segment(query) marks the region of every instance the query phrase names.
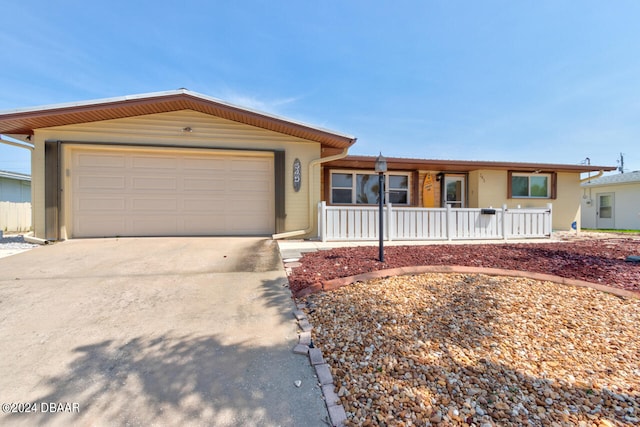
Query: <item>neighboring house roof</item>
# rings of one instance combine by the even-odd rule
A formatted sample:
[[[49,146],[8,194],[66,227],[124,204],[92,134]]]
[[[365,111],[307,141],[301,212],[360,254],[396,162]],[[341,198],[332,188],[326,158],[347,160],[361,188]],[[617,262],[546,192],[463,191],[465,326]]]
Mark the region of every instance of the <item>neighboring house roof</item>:
[[[356,142],[355,137],[331,131],[314,126],[234,105],[218,99],[184,89],[170,91],[158,92],[70,103],[58,104],[4,111],[0,111],[0,133],[9,134],[33,134],[34,129],[115,119],[182,110],[192,110],[316,142],[335,148],[348,148]]]
[[[20,173],[1,170],[0,171],[0,178],[5,178],[17,180],[22,181],[31,181],[31,176],[29,175]]]
[[[570,172],[581,173],[597,171],[610,171],[617,168],[613,166],[575,165],[559,164],[531,163],[509,162],[482,161],[448,160],[426,159],[398,158],[386,158],[388,167],[390,169],[450,171],[453,172],[467,172],[480,169],[499,170],[509,170],[523,172],[548,172],[552,171],[559,172]],[[377,157],[373,156],[361,156],[351,155],[342,159],[326,163],[325,166],[351,168],[374,169],[374,164]]]
[[[584,183],[581,185],[584,187],[589,187],[610,185],[631,184],[636,183],[640,183],[640,171],[634,171],[634,172],[618,174],[600,177]]]

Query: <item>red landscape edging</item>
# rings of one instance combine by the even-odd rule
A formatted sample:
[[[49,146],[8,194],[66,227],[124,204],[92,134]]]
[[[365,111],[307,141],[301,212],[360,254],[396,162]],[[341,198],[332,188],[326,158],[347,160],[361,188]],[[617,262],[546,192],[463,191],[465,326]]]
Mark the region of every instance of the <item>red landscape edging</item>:
[[[388,277],[429,273],[486,274],[484,275],[519,277],[551,282],[566,285],[590,288],[622,297],[640,298],[640,291],[632,291],[580,280],[567,278],[548,274],[524,271],[493,268],[462,266],[413,266],[374,271],[357,275],[323,281],[296,292],[295,297],[303,297],[317,292],[334,290],[353,283]]]

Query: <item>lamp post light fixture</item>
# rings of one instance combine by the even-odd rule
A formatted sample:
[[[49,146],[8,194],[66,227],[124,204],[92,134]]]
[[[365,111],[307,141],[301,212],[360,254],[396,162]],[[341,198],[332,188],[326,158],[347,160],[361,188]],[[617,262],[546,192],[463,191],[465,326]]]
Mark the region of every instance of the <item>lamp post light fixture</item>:
[[[379,261],[384,262],[383,232],[384,231],[383,220],[383,213],[384,191],[384,174],[387,170],[387,163],[385,158],[380,153],[375,162],[375,172],[379,174]]]

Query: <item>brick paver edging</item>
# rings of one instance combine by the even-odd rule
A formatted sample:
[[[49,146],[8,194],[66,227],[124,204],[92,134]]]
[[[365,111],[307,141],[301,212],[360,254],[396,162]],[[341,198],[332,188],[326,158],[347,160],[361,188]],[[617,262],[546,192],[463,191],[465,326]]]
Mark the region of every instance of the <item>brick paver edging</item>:
[[[335,387],[333,378],[330,367],[324,360],[321,350],[314,346],[311,335],[312,325],[308,322],[308,318],[302,309],[306,307],[306,303],[299,303],[293,314],[302,330],[298,335],[298,344],[294,347],[293,352],[298,354],[307,355],[311,365],[315,370],[317,379],[322,391],[332,427],[344,427],[346,420],[346,413],[344,407],[340,404],[340,400],[335,391]]]
[[[482,267],[458,266],[410,266],[376,271],[352,276],[323,281],[315,284],[296,293],[295,297],[303,297],[314,293],[336,289],[353,283],[394,276],[422,274],[427,273],[450,273],[473,274],[481,274],[497,276],[508,276],[526,278],[543,281],[548,281],[565,285],[586,287],[609,293],[621,297],[625,297],[640,298],[640,291],[634,291],[616,288],[600,284],[548,274],[534,272]]]

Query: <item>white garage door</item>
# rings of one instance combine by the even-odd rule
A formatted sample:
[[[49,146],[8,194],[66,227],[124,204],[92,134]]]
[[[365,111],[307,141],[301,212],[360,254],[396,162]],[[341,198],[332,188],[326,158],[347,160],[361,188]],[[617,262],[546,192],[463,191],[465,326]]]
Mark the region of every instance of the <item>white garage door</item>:
[[[117,150],[73,150],[72,155],[71,177],[72,237],[133,236],[224,235],[256,235],[273,233],[275,221],[274,196],[274,162],[272,153],[261,155],[221,154],[182,151],[178,152]]]

